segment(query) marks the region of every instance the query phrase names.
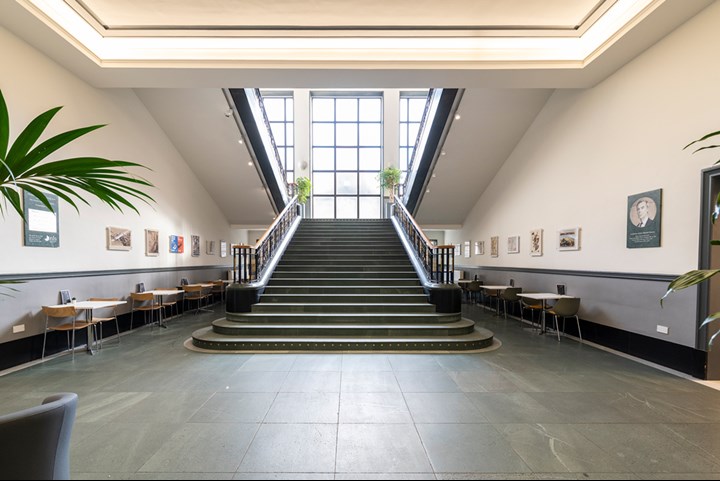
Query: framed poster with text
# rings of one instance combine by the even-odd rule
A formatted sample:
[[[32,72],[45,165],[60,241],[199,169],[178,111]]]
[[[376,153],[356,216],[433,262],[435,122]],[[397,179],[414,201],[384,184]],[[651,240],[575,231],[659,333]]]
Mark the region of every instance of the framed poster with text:
[[[53,209],[51,210],[34,195],[26,191],[23,191],[23,208],[24,214],[27,220],[24,224],[24,246],[47,247],[55,248],[59,247],[59,207],[57,194],[44,193]]]

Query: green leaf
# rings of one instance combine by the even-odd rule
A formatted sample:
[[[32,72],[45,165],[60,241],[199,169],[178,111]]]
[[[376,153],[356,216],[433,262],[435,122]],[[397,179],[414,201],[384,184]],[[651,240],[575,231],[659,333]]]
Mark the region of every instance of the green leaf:
[[[683,147],[683,150],[686,149],[692,145],[696,143],[701,142],[715,136],[720,135],[720,131],[716,131],[708,134],[699,139],[696,140]]]
[[[690,271],[674,279],[669,285],[667,291],[660,301],[662,306],[663,301],[670,293],[684,289],[698,284],[706,280],[719,273],[720,273],[720,269],[713,270],[696,270]]]
[[[709,316],[703,321],[699,327],[699,329],[700,329],[711,323],[715,320],[719,318],[720,318],[720,312],[717,312]]]
[[[0,159],[6,159],[9,137],[9,115],[4,97],[0,89]]]
[[[24,216],[20,199],[20,197],[17,191],[13,189],[4,187],[0,189],[0,193],[8,200],[15,210],[19,213],[20,217],[24,219]]]
[[[9,168],[15,172],[16,166],[20,163],[44,131],[47,126],[52,119],[62,107],[56,107],[45,112],[34,119],[23,131],[14,142],[7,155],[6,162]]]
[[[709,145],[711,146],[706,146],[699,148],[692,152],[693,154],[699,152],[703,150],[712,149],[720,147],[720,145]]]
[[[106,125],[96,125],[88,127],[73,130],[55,136],[45,141],[26,155],[22,161],[17,164],[14,168],[16,175],[21,174],[34,166],[62,147],[74,140],[88,133],[103,127]]]

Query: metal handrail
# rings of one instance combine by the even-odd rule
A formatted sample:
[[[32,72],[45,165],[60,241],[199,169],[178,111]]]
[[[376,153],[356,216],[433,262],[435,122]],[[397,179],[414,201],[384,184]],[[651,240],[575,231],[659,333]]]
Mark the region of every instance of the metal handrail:
[[[407,174],[404,182],[400,186],[398,193],[402,198],[407,188],[407,183],[410,177],[410,172],[412,172],[412,168],[418,153],[418,148],[423,131],[427,122],[431,105],[432,95],[435,89],[429,89],[423,113],[418,130],[418,134],[416,138],[411,157],[408,162],[407,169]]]
[[[275,253],[289,229],[298,215],[298,208],[297,195],[289,201],[284,209],[254,246],[239,244],[232,245],[233,255],[233,283],[248,283],[256,281],[261,277],[269,261]]]
[[[434,246],[427,237],[398,197],[395,197],[393,214],[397,219],[418,258],[422,263],[424,269],[429,279],[433,282],[439,284],[450,284],[454,283],[454,245],[450,245]]]
[[[264,124],[269,134],[273,152],[276,162],[278,165],[283,178],[286,184],[286,190],[287,188],[287,177],[284,165],[282,164],[276,142],[273,135],[272,130],[270,123],[264,104],[264,99],[261,93],[261,90],[256,88],[254,91],[257,97],[259,106],[261,111]]]

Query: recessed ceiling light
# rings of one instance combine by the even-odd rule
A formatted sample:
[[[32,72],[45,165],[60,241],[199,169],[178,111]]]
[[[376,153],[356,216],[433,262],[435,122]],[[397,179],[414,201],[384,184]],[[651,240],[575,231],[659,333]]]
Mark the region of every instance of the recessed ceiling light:
[[[248,165],[251,166],[253,165],[253,162],[248,162]]]
[[[441,151],[441,155],[444,155],[442,156],[446,155],[446,153],[443,149],[443,151]]]
[[[243,144],[244,143],[242,139],[238,140],[239,145],[240,144]]]
[[[461,119],[461,115],[460,114],[456,114],[455,116],[455,120],[459,120]]]
[[[430,193],[430,192],[429,188],[427,191],[426,189],[426,193]]]
[[[434,174],[433,173],[432,178],[436,178],[436,174]]]

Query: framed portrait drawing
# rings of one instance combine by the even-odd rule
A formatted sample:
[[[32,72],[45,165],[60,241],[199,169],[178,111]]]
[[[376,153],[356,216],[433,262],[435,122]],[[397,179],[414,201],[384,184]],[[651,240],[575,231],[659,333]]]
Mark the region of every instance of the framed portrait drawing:
[[[222,258],[227,257],[227,248],[228,246],[226,241],[220,240],[220,257]]]
[[[159,256],[159,231],[154,229],[145,229],[145,256]]]
[[[499,236],[493,236],[490,241],[491,247],[491,254],[490,252],[491,257],[498,257],[499,253]]]
[[[471,241],[466,241],[464,242],[463,253],[465,258],[470,258],[471,256]]]
[[[484,255],[484,241],[476,241],[474,245],[475,251],[475,255]]]
[[[215,241],[213,240],[209,240],[207,241],[206,242],[206,251],[207,255],[215,255]]]
[[[175,253],[180,254],[184,253],[184,236],[170,235],[169,238],[169,249],[170,253]]]
[[[571,228],[560,229],[558,232],[558,240],[557,249],[562,251],[580,250],[580,227],[573,227]]]
[[[520,251],[520,245],[519,247],[520,240],[520,236],[516,235],[517,236],[509,236],[508,239],[507,250],[508,254],[512,254],[519,253]]]
[[[194,257],[199,257],[200,255],[200,236],[195,235],[191,235],[191,256]]]
[[[457,256],[461,256],[462,254],[462,247],[460,243],[456,243],[455,245],[454,243],[454,255]]]
[[[655,190],[641,193],[628,196],[626,222],[627,220],[627,227],[626,244],[627,248],[641,248],[660,247],[661,221],[661,211],[662,189]]]
[[[530,231],[530,256],[542,256],[543,252],[543,229],[538,229]]]
[[[106,227],[107,243],[107,250],[118,250],[129,251],[132,247],[132,234],[131,229],[119,227]]]

